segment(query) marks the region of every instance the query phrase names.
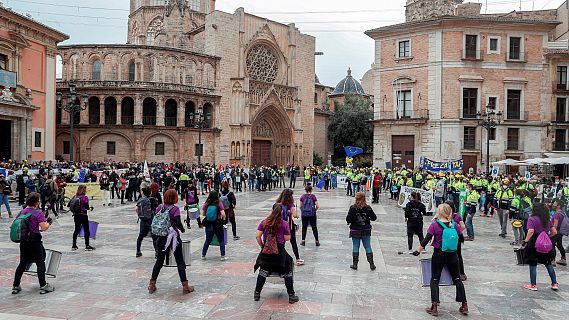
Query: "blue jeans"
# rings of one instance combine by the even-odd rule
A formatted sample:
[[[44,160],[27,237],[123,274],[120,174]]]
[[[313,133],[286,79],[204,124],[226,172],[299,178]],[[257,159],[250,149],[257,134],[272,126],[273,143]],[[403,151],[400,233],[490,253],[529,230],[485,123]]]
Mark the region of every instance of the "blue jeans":
[[[467,215],[465,224],[466,226],[467,235],[470,237],[474,238],[473,218],[476,212],[476,208],[477,208],[475,204],[471,205],[467,208]]]
[[[10,208],[8,195],[0,194],[0,210],[1,212],[1,208],[2,204],[5,204],[6,208],[9,213],[11,213],[11,208]]]
[[[435,196],[435,200],[436,206],[437,208],[440,204],[444,203],[444,200],[442,196],[441,197]]]
[[[501,234],[506,235],[507,233],[508,215],[508,214],[507,210],[502,209],[498,208],[498,215],[500,223],[501,229]]]
[[[372,253],[372,250],[370,241],[371,237],[370,236],[366,236],[364,237],[352,237],[353,251],[353,253],[359,253],[360,243],[361,242],[365,248],[366,254],[368,254]]]
[[[557,284],[556,274],[553,265],[549,264],[550,265],[545,265],[551,280],[551,284]],[[537,265],[533,266],[529,266],[530,272],[530,282],[532,285],[536,285],[537,271]]]
[[[352,182],[352,196],[355,196],[356,193],[359,192],[359,183],[356,183]]]
[[[223,228],[218,228],[220,229],[216,231],[213,225],[211,224],[205,228],[206,237],[202,251],[202,256],[206,256],[209,247],[213,238],[214,234],[216,235],[218,240],[220,244],[220,248],[221,256],[225,256],[225,244],[222,243],[224,238],[224,233]]]

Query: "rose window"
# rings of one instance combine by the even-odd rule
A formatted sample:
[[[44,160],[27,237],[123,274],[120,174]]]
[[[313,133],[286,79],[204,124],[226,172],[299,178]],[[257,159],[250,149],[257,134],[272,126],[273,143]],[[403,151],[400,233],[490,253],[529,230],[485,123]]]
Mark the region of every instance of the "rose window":
[[[264,45],[257,45],[249,51],[246,61],[247,73],[252,80],[262,81],[271,83],[275,81],[278,73],[278,58],[268,46]]]

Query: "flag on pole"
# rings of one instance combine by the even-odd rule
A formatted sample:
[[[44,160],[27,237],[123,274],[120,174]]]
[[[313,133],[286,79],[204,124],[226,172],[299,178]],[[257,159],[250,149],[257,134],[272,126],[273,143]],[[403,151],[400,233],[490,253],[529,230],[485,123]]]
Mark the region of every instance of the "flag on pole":
[[[350,146],[346,146],[344,147],[347,157],[352,158],[355,156],[364,152],[362,148]]]
[[[150,175],[148,165],[146,159],[144,163],[143,173],[145,178],[149,179],[150,177]]]
[[[316,187],[322,190],[324,187],[325,183],[324,174],[318,183],[317,183]]]

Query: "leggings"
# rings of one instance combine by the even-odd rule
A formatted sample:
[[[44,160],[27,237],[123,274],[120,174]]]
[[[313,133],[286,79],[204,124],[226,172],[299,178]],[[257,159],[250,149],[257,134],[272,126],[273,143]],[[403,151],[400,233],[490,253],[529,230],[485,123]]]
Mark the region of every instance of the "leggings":
[[[73,247],[76,247],[77,237],[81,228],[83,226],[84,234],[85,246],[88,247],[89,245],[89,241],[90,233],[88,216],[85,214],[74,214],[74,222],[75,226],[73,236]]]
[[[255,291],[256,293],[260,293],[261,292],[266,281],[266,278],[269,273],[269,272],[262,269],[260,269],[259,272],[256,283]],[[288,295],[294,295],[295,293],[293,286],[293,276],[291,275],[290,275],[283,276]]]
[[[236,231],[236,219],[234,214],[232,214],[228,219],[228,220],[231,224],[231,226],[233,237],[235,237],[237,236]]]
[[[558,234],[552,238],[553,245],[556,246],[560,253],[561,257],[561,259],[565,259],[566,257],[566,252],[562,242],[563,238],[563,235],[559,234]]]
[[[20,261],[18,267],[16,268],[14,280],[13,285],[15,287],[20,286],[21,279],[26,268],[29,263],[35,262],[37,269],[37,274],[40,286],[41,287],[46,286],[45,274],[46,270],[45,261],[45,250],[41,241],[20,242]]]
[[[457,250],[459,269],[460,275],[465,275],[463,259],[461,250],[462,244],[463,243],[459,241],[457,248]]]
[[[441,249],[435,248],[432,256],[431,265],[431,279],[430,283],[431,295],[431,301],[434,302],[439,303],[439,283],[442,270],[446,266],[452,277],[453,282],[456,287],[456,296],[455,300],[458,302],[467,302],[466,298],[465,289],[460,277],[458,262],[458,257],[457,253],[447,253],[442,251]]]
[[[159,274],[164,263],[166,256],[171,251],[171,244],[165,251],[164,249],[167,242],[167,237],[159,236],[155,236],[154,241],[156,244],[157,252],[157,256],[155,264],[153,268],[152,273],[151,280],[156,281]],[[178,244],[174,252],[174,258],[175,258],[179,276],[181,282],[187,281],[186,270],[186,266],[183,255],[182,248],[182,242],[179,236],[178,238]]]
[[[423,224],[422,222],[420,223],[408,223],[407,226],[408,249],[411,250],[413,249],[413,241],[414,235],[417,235],[419,239],[419,243],[423,242],[424,237],[423,232]]]
[[[302,241],[305,241],[307,232],[308,225],[310,225],[315,239],[315,241],[319,241],[318,238],[317,219],[316,215],[312,216],[302,216]]]
[[[296,232],[294,222],[291,227],[291,237],[290,241],[296,260],[299,260],[300,258],[298,247],[296,239]]]

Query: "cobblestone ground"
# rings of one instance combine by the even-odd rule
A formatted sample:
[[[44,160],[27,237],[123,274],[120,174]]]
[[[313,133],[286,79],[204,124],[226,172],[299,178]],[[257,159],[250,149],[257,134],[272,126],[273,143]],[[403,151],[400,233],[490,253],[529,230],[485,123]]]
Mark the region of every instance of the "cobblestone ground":
[[[182,296],[176,268],[164,268],[158,280],[158,291],[150,296],[146,289],[154,261],[150,241],[143,241],[143,256],[135,259],[135,243],[138,231],[133,205],[102,207],[95,201],[91,219],[100,223],[96,239],[91,242],[98,250],[91,252],[71,251],[72,216],[65,213],[44,236],[45,247],[63,252],[57,279],[47,279],[57,288],[54,293],[40,296],[36,277],[24,275],[23,291],[15,296],[10,293],[14,270],[18,261],[18,248],[8,237],[8,219],[5,213],[0,221],[0,319],[202,319],[341,319],[348,318],[371,319],[430,319],[423,309],[429,304],[429,289],[421,287],[417,257],[397,252],[407,248],[402,213],[386,195],[382,196],[381,204],[373,206],[379,218],[374,227],[372,244],[378,268],[375,272],[370,271],[362,252],[359,271],[350,270],[351,245],[345,220],[346,211],[353,200],[339,191],[327,193],[317,192],[321,208],[318,218],[321,246],[315,246],[309,229],[306,247],[299,247],[306,264],[295,269],[294,284],[301,301],[289,306],[283,280],[270,278],[258,303],[252,297],[256,276],[253,272],[253,264],[259,250],[254,239],[256,224],[266,215],[278,195],[278,191],[262,193],[238,193],[238,232],[242,240],[229,240],[227,251],[228,261],[220,262],[218,247],[211,247],[206,261],[199,260],[204,231],[195,227],[182,236],[192,240],[192,261],[187,273],[197,292]],[[554,292],[546,288],[548,279],[545,267],[538,268],[538,292],[525,291],[521,286],[528,278],[528,267],[516,266],[510,240],[498,238],[498,219],[475,217],[477,239],[463,248],[468,280],[465,284],[471,312],[468,319],[566,319],[569,308],[569,276],[566,267],[556,267],[561,290]],[[459,303],[453,302],[454,287],[441,288],[442,300],[439,319],[463,318],[458,312]],[[296,200],[302,190],[296,189]]]

